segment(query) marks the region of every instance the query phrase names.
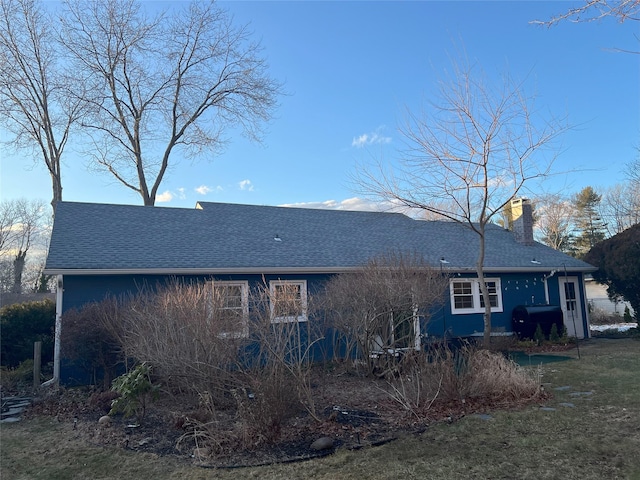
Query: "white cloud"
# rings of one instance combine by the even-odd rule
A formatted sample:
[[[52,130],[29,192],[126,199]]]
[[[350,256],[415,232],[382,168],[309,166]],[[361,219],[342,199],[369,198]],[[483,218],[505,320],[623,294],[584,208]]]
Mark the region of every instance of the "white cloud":
[[[253,185],[251,181],[247,179],[246,179],[244,180],[243,180],[238,183],[240,190],[253,191],[254,188]]]
[[[185,188],[183,187],[181,187],[177,189],[178,191],[178,198],[183,200],[186,199]]]
[[[350,210],[348,211],[390,211],[391,204],[384,202],[377,202],[356,197],[342,200],[343,201],[330,200],[315,202],[304,202],[280,205],[284,207],[310,208],[315,209]]]
[[[362,148],[369,145],[378,144],[387,144],[392,141],[391,137],[385,136],[382,134],[382,130],[384,130],[384,127],[379,127],[376,131],[359,135],[359,136],[353,138],[351,146],[358,148]]]
[[[198,194],[202,195],[206,195],[206,194],[211,192],[212,190],[211,188],[205,185],[200,185],[202,186],[197,187],[194,189]]]
[[[156,202],[160,203],[164,203],[169,202],[173,199],[173,193],[168,190],[156,196]]]

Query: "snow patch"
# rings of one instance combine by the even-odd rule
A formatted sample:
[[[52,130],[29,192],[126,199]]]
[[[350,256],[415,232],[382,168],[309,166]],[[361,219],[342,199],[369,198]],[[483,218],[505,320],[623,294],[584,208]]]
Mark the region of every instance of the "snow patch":
[[[635,328],[639,325],[636,323],[615,323],[617,324],[599,325],[590,325],[590,330],[595,331],[602,332],[608,330],[616,330],[620,332],[625,332],[632,328]]]

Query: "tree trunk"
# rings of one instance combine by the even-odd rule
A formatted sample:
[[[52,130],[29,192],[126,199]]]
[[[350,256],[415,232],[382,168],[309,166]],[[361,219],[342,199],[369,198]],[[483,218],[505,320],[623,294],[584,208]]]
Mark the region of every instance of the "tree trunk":
[[[485,308],[483,319],[484,330],[483,331],[483,347],[489,350],[491,343],[491,305],[489,292],[485,282],[484,273],[485,241],[484,230],[479,233],[479,252],[476,269],[480,291],[484,302]]]
[[[14,282],[12,290],[12,293],[21,294],[22,292],[22,277],[25,264],[26,252],[19,251],[15,258],[13,262],[14,268]]]
[[[62,201],[62,185],[60,176],[59,169],[57,173],[51,172],[52,186],[52,199],[51,204],[53,209],[54,215],[56,208],[58,202]]]

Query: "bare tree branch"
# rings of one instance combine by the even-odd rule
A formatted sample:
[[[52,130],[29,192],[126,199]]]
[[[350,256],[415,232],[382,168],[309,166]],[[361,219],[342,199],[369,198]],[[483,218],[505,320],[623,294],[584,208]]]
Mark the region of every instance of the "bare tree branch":
[[[539,220],[538,223],[538,239],[543,243],[557,250],[568,253],[571,246],[572,237],[574,228],[573,223],[574,209],[571,201],[558,195],[548,195],[537,200]]]
[[[557,122],[540,119],[532,108],[534,99],[523,95],[522,86],[507,77],[499,89],[490,89],[480,73],[469,66],[460,67],[455,64],[453,75],[440,83],[438,100],[431,103],[429,110],[417,115],[409,112],[408,119],[402,131],[408,148],[398,172],[385,172],[381,167],[378,172],[364,171],[359,180],[364,189],[387,200],[460,223],[476,233],[480,241],[476,270],[485,300],[485,344],[490,343],[491,317],[489,294],[484,283],[483,269],[485,249],[485,231],[487,224],[498,218],[504,207],[525,191],[525,187],[535,180],[542,180],[550,174],[555,155],[551,147],[558,136],[566,127]]]
[[[139,194],[145,205],[153,205],[159,188],[171,164],[170,158],[176,148],[191,156],[221,149],[226,142],[222,132],[231,127],[240,127],[251,139],[259,140],[262,125],[270,119],[282,86],[267,75],[267,66],[260,54],[260,46],[252,41],[246,27],[234,27],[228,14],[211,2],[192,2],[186,8],[149,17],[139,3],[133,0],[103,0],[89,3],[71,0],[66,3],[66,14],[61,20],[63,26],[62,41],[73,60],[77,77],[71,88],[74,96],[86,106],[88,114],[83,119],[83,126],[91,137],[91,148],[86,151],[97,167],[110,173],[121,183]]]
[[[41,200],[34,200],[19,199],[15,200],[5,200],[0,205],[0,259],[9,259],[11,262],[3,262],[5,266],[11,265],[12,271],[11,275],[4,275],[5,279],[10,276],[13,280],[10,288],[13,293],[22,293],[24,272],[28,254],[37,243],[46,244],[46,238],[48,233],[45,210],[45,203]]]
[[[583,5],[578,7],[572,8],[562,14],[557,15],[546,21],[536,20],[529,23],[551,27],[565,20],[576,23],[597,21],[607,17],[614,17],[621,23],[627,20],[637,21],[640,20],[640,0],[585,0]]]
[[[529,22],[532,24],[551,27],[565,21],[576,23],[584,23],[602,20],[609,17],[615,18],[620,24],[628,20],[635,21],[640,20],[640,0],[584,0],[584,5],[570,9],[564,13],[554,16],[548,20],[536,20]],[[640,54],[640,50],[632,50],[620,48],[614,48],[610,49],[617,52],[626,53]],[[640,37],[636,34],[634,34],[636,41],[640,42]]]
[[[52,207],[62,200],[61,158],[72,128],[77,121],[80,113],[80,104],[66,96],[55,34],[49,15],[33,0],[1,0],[0,7],[0,121],[13,135],[11,144],[19,150],[32,150],[35,156],[40,156],[44,161],[52,180]]]

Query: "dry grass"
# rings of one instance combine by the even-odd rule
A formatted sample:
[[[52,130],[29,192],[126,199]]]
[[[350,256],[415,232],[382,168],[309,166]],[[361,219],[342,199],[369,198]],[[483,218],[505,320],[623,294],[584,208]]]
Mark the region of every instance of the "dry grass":
[[[536,369],[524,369],[501,354],[477,348],[473,345],[467,344],[456,350],[446,347],[439,347],[431,349],[428,354],[415,352],[405,355],[393,376],[388,380],[386,390],[390,397],[420,420],[435,402],[449,402],[473,400],[478,399],[483,402],[516,402],[533,399],[541,395],[540,374]]]

